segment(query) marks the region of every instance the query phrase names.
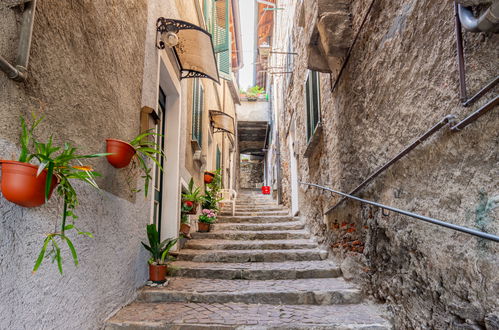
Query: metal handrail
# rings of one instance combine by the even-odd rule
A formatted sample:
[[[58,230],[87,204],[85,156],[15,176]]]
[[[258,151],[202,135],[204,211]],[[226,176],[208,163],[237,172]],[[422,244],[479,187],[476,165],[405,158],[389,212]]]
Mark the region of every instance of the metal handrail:
[[[342,196],[348,198],[364,203],[378,207],[421,220],[434,224],[458,231],[482,238],[494,241],[499,243],[499,236],[483,232],[473,229],[453,224],[440,220],[428,217],[407,211],[396,208],[379,203],[367,200],[341,192],[319,185],[310,183],[300,182],[300,184],[306,185],[323,189]]]

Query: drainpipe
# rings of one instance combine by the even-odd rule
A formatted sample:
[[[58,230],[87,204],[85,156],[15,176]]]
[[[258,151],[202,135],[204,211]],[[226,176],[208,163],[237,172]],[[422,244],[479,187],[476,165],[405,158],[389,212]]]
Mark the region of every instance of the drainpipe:
[[[33,26],[36,6],[36,0],[31,0],[25,4],[19,41],[18,55],[16,59],[16,64],[15,66],[11,64],[4,58],[0,55],[0,69],[5,72],[10,79],[21,82],[26,80],[32,37]]]
[[[461,23],[465,30],[472,32],[499,32],[499,1],[495,1],[479,18],[475,18],[471,9],[462,5],[459,5],[459,16]]]

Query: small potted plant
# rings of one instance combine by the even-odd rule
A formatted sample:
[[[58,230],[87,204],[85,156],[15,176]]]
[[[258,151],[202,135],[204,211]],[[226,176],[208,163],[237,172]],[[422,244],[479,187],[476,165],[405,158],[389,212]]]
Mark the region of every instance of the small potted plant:
[[[220,170],[216,170],[213,178],[212,182],[206,185],[205,189],[205,193],[201,196],[202,208],[205,209],[214,210],[216,213],[219,209],[218,203],[223,199],[219,195],[221,189],[222,183],[222,178],[220,172]]]
[[[148,245],[143,242],[141,242],[145,249],[149,251],[152,257],[148,260],[149,268],[149,273],[150,281],[160,284],[166,282],[167,267],[167,263],[171,258],[169,251],[176,243],[178,239],[170,238],[160,242],[159,234],[154,224],[150,224],[146,226],[149,245]]]
[[[196,214],[197,212],[198,205],[201,199],[200,192],[200,188],[194,186],[194,182],[192,178],[191,179],[189,183],[187,193],[182,194],[182,204],[193,208],[186,214]]]
[[[162,172],[163,168],[157,158],[159,154],[161,157],[165,156],[158,144],[149,140],[149,136],[162,136],[149,130],[140,134],[129,143],[115,139],[106,139],[107,144],[106,149],[108,162],[115,168],[122,168],[128,166],[132,160],[134,156],[140,169],[141,169],[144,174],[142,177],[144,178],[144,189],[145,197],[147,197],[150,181],[152,178],[151,174],[152,169],[147,166],[146,160],[149,159],[153,161]]]
[[[198,219],[198,231],[201,232],[209,232],[210,230],[211,224],[215,222],[216,220],[216,214],[214,210],[207,209],[203,209],[201,214]]]
[[[257,85],[247,89],[247,93],[246,91],[247,100],[250,101],[257,101],[260,96],[261,95],[265,93],[265,90]]]
[[[181,218],[180,233],[187,238],[191,239],[190,230],[190,224],[188,214],[191,210],[193,206],[189,207],[183,204],[182,206],[181,213]]]
[[[215,173],[207,171],[205,171],[204,174],[204,182],[208,184],[212,182],[215,176]]]

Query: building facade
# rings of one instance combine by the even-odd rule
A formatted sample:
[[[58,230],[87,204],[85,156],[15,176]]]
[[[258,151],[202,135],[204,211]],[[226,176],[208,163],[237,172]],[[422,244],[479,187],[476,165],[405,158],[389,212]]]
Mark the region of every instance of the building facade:
[[[281,197],[333,253],[340,262],[344,277],[362,282],[366,292],[390,306],[397,329],[467,329],[497,326],[499,250],[496,243],[437,226],[363,203],[347,201],[333,208],[341,200],[341,196],[301,183],[313,183],[398,208],[497,235],[499,231],[497,200],[498,196],[497,137],[497,85],[473,104],[461,96],[456,48],[454,3],[450,1],[360,1],[282,0],[277,5],[285,9],[276,12],[272,50],[290,54],[272,56],[269,65],[289,74],[271,74],[273,125],[266,169],[270,182],[283,184]],[[469,32],[463,29],[465,63],[469,97],[496,79],[499,68],[497,57],[498,34]],[[353,189],[422,136],[421,143],[361,189]],[[492,104],[487,113],[460,130],[455,129],[457,123],[486,104]],[[474,15],[479,15],[489,7],[490,2],[484,1]],[[423,134],[436,125],[441,127],[427,137]]]
[[[135,298],[136,291],[147,279],[147,254],[140,242],[146,240],[146,225],[155,222],[160,229],[162,238],[179,236],[181,193],[191,178],[202,188],[204,171],[221,170],[225,188],[235,188],[236,176],[237,145],[235,104],[239,102],[236,71],[242,66],[238,1],[193,0],[195,1],[97,1],[52,3],[45,1],[31,2],[36,5],[27,78],[19,83],[0,73],[0,159],[17,159],[20,151],[20,116],[30,119],[31,113],[44,118],[35,133],[36,139],[47,140],[52,135],[55,143],[71,142],[82,154],[105,152],[108,137],[130,141],[141,132],[151,129],[162,133],[164,146],[163,173],[155,170],[148,196],[144,198],[141,174],[133,167],[116,170],[103,158],[87,161],[102,176],[97,179],[100,191],[75,183],[79,198],[76,225],[93,233],[93,238],[71,237],[78,251],[79,266],[72,265],[69,248],[62,247],[64,274],[60,275],[56,266],[46,259],[36,274],[30,274],[46,235],[57,229],[62,203],[55,195],[44,207],[22,208],[0,197],[0,291],[4,298],[0,306],[0,329],[46,328],[96,329],[102,326],[102,322],[114,312]],[[184,54],[203,59],[212,57],[218,78],[183,78],[186,74],[181,52],[176,53],[175,47],[158,47],[161,36],[157,31],[159,17],[187,22],[213,35],[213,47],[203,48],[201,53]],[[31,6],[23,1],[9,1],[0,5],[0,29],[5,32],[0,37],[0,55],[4,61],[15,62],[24,11]],[[213,124],[215,114],[232,119],[233,125],[222,130]],[[202,69],[204,64],[194,63]]]

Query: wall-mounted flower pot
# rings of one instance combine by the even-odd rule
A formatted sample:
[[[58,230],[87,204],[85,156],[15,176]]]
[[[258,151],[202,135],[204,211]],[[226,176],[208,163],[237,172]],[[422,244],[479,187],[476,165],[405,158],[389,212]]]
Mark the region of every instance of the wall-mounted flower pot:
[[[152,282],[160,284],[160,283],[164,283],[166,280],[167,269],[167,265],[157,265],[149,264],[149,277]]]
[[[114,139],[107,139],[106,141],[107,143],[106,152],[112,154],[106,156],[110,164],[116,168],[121,168],[125,167],[129,165],[133,156],[135,155],[136,151],[134,147],[128,143],[120,140]]]
[[[182,202],[183,204],[187,202],[189,202],[193,204],[191,211],[185,213],[188,214],[196,214],[197,212],[198,204],[199,203],[190,201],[182,200]]]
[[[1,187],[3,196],[9,201],[24,207],[37,207],[43,205],[45,202],[45,187],[47,174],[47,170],[42,171],[37,177],[38,166],[22,162],[1,160],[0,164],[2,168],[2,174]],[[58,183],[57,178],[53,176],[49,198]]]
[[[198,232],[208,232],[210,231],[210,227],[211,227],[209,223],[199,222],[198,223]]]
[[[262,194],[263,194],[267,195],[271,193],[271,189],[270,186],[262,186],[261,191],[262,189]]]
[[[204,182],[208,184],[212,182],[214,179],[215,175],[216,174],[211,172],[205,171],[204,174]]]

